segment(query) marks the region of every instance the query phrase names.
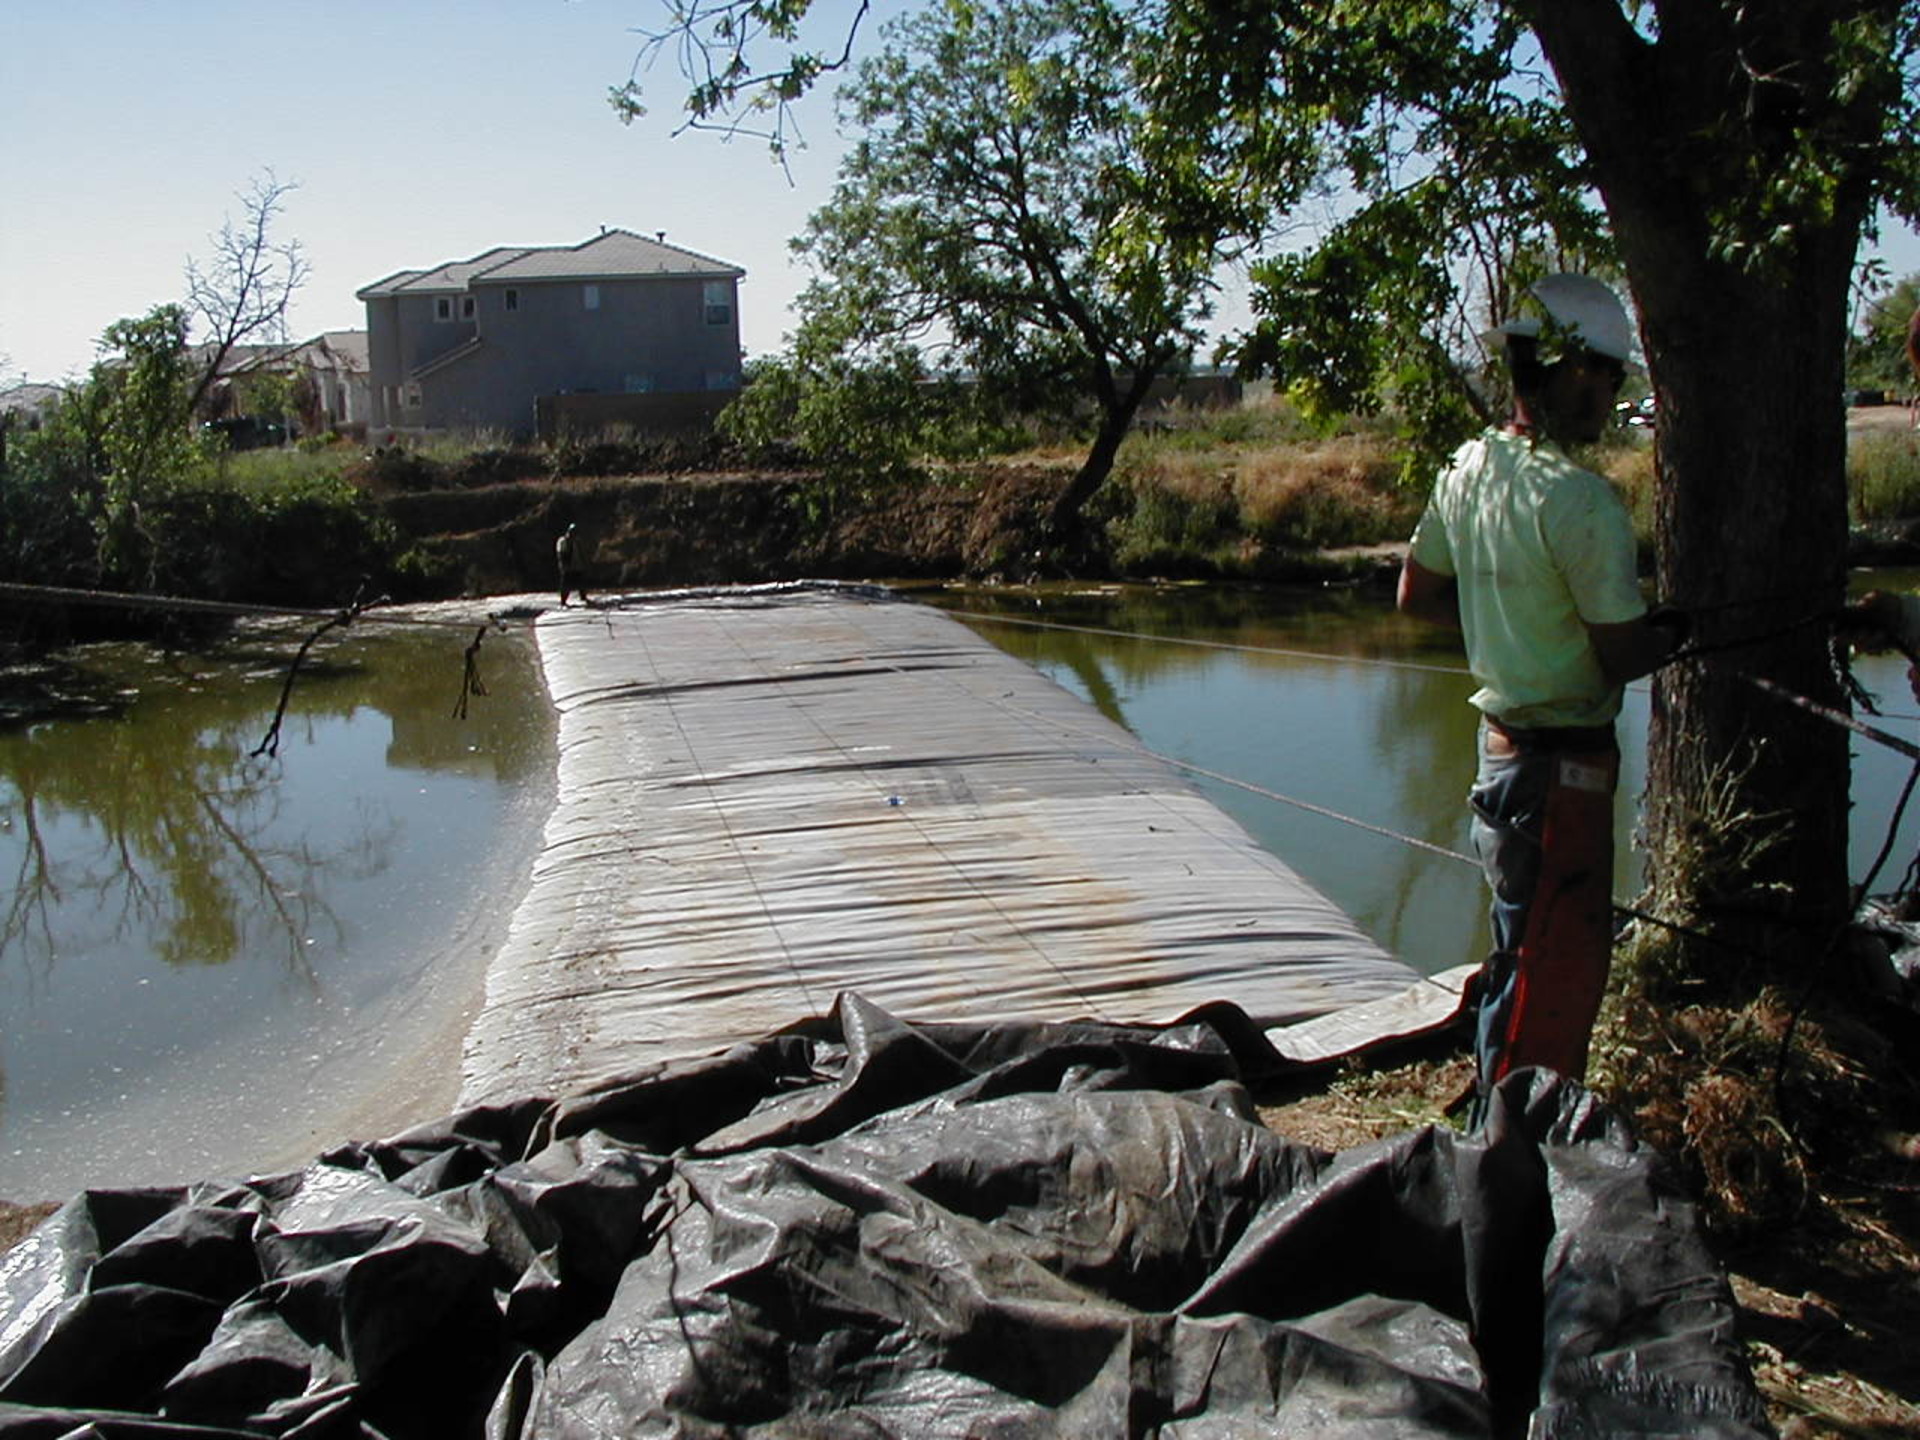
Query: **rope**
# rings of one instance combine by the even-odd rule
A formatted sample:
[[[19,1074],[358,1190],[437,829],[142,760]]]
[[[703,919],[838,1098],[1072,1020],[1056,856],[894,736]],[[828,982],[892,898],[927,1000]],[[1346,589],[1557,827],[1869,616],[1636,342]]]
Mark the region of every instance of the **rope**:
[[[1449,860],[1479,868],[1478,858],[1341,812],[1240,779],[1149,748],[1146,753],[1165,765],[1386,838]],[[1651,913],[1613,898],[1610,903],[1614,915],[1646,923],[1718,948],[1745,954],[1745,949],[1707,933]],[[1030,719],[1039,719],[1030,712],[1018,712]],[[1013,710],[1000,702],[994,702],[1004,709]]]
[[[1920,746],[1860,721],[1855,717],[1801,695],[1764,676],[1744,674],[1743,678],[1758,688],[1808,712],[1830,721],[1916,761],[1920,761]]]
[[[1298,808],[1448,859],[1475,866],[1480,863],[1476,858],[1431,842],[1294,797],[1208,769],[1188,761],[1149,750],[1153,757],[1170,766],[1262,797]]]
[[[1234,651],[1421,670],[1441,673],[1468,674],[1464,669],[1382,659],[1156,635],[977,612],[955,610],[947,612],[961,618],[1109,637]],[[1475,858],[1416,837],[1151,750],[1156,759],[1175,768],[1465,864],[1479,865]],[[1778,696],[1920,761],[1920,747],[1796,694],[1764,677],[1747,674],[1744,678]],[[1832,622],[1838,612],[1823,612],[1791,622],[1774,630],[1678,651],[1663,664],[1766,643],[1813,624]],[[1746,953],[1745,948],[1613,899],[1613,913],[1721,948]],[[1860,893],[1880,868],[1893,843],[1915,781],[1911,778],[1895,812],[1881,851]],[[1757,606],[1767,601],[1734,601],[1701,610],[1721,610]],[[1919,855],[1913,868],[1920,870]]]
[[[1799,630],[1816,625],[1831,624],[1838,616],[1838,612],[1819,611],[1769,630],[1705,644],[1683,645],[1667,656],[1661,663],[1660,668],[1683,661],[1773,642]]]

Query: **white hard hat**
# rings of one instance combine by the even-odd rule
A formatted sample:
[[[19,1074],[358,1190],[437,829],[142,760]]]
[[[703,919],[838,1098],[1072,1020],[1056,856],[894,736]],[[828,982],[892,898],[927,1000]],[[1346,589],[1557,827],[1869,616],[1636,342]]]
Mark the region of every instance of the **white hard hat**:
[[[1631,363],[1632,327],[1621,301],[1610,287],[1588,276],[1570,273],[1548,274],[1529,288],[1529,293],[1547,314],[1549,324],[1528,316],[1506,320],[1488,338],[1498,344],[1507,337],[1536,337],[1549,328],[1564,340],[1576,341],[1587,349],[1626,364]]]

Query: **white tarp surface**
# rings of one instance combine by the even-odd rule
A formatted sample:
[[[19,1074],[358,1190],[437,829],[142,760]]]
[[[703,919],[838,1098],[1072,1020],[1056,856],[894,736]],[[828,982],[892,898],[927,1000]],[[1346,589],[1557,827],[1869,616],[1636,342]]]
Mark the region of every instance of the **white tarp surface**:
[[[1209,1002],[1230,1001],[1269,1028],[1402,992],[1420,977],[1370,942],[1346,917],[1120,727],[935,609],[851,590],[737,591],[543,615],[536,630],[559,721],[558,795],[528,893],[490,972],[486,1002],[466,1044],[462,1103],[571,1091],[671,1059],[713,1052],[829,1010],[839,992],[854,992],[908,1020],[975,1022],[1021,1019],[1163,1024]]]

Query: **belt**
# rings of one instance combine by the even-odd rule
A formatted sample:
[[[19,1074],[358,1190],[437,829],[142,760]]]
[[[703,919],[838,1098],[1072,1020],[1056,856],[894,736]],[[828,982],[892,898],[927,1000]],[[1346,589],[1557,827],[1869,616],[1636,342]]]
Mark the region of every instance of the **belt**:
[[[1489,728],[1510,742],[1517,750],[1585,752],[1617,749],[1613,725],[1521,728],[1505,725],[1495,717],[1487,714],[1484,719]]]

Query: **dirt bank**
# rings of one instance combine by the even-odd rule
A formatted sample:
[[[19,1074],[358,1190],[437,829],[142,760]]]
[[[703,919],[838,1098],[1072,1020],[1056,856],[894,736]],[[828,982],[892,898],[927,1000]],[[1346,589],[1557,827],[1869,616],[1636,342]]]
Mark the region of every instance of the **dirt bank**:
[[[1047,536],[1045,521],[1054,498],[1071,474],[1071,466],[1031,463],[957,473],[949,479],[866,486],[833,485],[810,473],[707,473],[517,480],[471,486],[374,493],[383,510],[427,559],[434,598],[545,591],[555,584],[554,541],[572,523],[587,591],[792,580],[1111,578],[1117,569],[1092,525],[1086,538],[1066,546]],[[1262,553],[1239,555],[1235,578],[1282,582],[1346,577],[1397,560],[1364,551],[1299,553],[1255,545]]]
[[[1062,477],[1043,467],[1026,467],[948,482],[867,488],[833,487],[812,475],[715,473],[523,481],[378,495],[384,513],[428,556],[443,594],[491,594],[547,590],[555,580],[554,541],[569,524],[575,525],[580,568],[589,591],[821,578],[924,577],[1005,573],[1031,562],[1041,521]]]

